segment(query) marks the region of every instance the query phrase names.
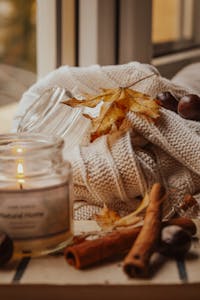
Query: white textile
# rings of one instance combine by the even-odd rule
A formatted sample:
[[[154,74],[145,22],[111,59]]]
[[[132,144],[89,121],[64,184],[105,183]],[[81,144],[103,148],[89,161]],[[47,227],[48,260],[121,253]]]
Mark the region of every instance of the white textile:
[[[105,136],[88,145],[75,148],[69,157],[73,167],[73,174],[75,199],[80,201],[85,200],[89,205],[87,210],[84,205],[80,205],[77,218],[86,218],[94,212],[96,207],[101,206],[105,203],[110,207],[123,213],[133,210],[138,204],[138,198],[156,181],[161,182],[169,192],[169,199],[176,201],[180,201],[185,193],[192,193],[200,200],[200,122],[188,121],[173,112],[162,108],[159,120],[155,123],[150,123],[130,112],[127,117],[131,123],[133,130],[121,135]],[[134,85],[132,88],[155,97],[160,91],[170,91],[177,99],[184,95],[194,91],[179,86],[160,76],[156,69],[151,66],[141,64],[136,61],[125,65],[100,67],[98,65],[82,68],[64,66],[54,71],[31,87],[24,95],[19,106],[14,125],[15,129],[21,117],[30,105],[45,89],[58,85],[65,87],[70,91],[76,89],[76,93],[84,93],[97,94],[101,88],[113,88],[121,86],[127,86],[152,73],[156,75]],[[170,211],[171,203],[168,199],[165,204],[166,213]]]

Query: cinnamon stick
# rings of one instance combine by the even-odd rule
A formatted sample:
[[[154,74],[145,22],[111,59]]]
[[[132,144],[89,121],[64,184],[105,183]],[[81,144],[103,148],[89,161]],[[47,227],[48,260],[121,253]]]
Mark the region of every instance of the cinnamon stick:
[[[86,240],[74,245],[69,246],[65,249],[64,254],[68,263],[78,269],[83,269],[91,266],[98,263],[102,263],[106,259],[107,259],[124,255],[128,252],[138,235],[142,228],[142,226],[139,227],[131,227],[117,230],[95,240]],[[181,226],[185,230],[186,230],[192,235],[196,233],[196,226],[194,222],[187,218],[179,217],[181,218],[172,219],[168,221],[162,223],[162,227],[170,225],[177,225]]]
[[[135,227],[137,228],[132,228],[121,230],[117,230],[103,237],[99,238],[95,240],[86,240],[86,241],[76,245],[67,247],[64,253],[68,263],[78,269],[82,269],[95,264],[95,263],[104,261],[105,259],[120,255],[124,253],[129,249],[140,231],[141,227]]]
[[[162,209],[162,205],[165,195],[165,191],[163,187],[159,183],[155,183],[152,188],[150,192],[150,201],[146,211],[143,227],[140,232],[133,246],[126,257],[124,261],[124,270],[128,275],[130,277],[147,277],[149,272],[149,261],[152,254],[155,250],[158,244],[160,236],[161,229]]]

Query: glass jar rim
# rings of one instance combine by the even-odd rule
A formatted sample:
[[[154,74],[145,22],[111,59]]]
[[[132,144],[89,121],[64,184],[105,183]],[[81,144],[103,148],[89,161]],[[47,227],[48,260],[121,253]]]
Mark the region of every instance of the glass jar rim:
[[[8,156],[14,155],[12,152],[12,154],[7,151],[13,148],[7,145],[11,144],[14,149],[14,144],[19,145],[17,144],[23,143],[31,145],[31,151],[27,151],[23,153],[24,156],[31,155],[33,155],[33,152],[44,151],[50,149],[54,149],[63,148],[64,144],[64,140],[61,137],[57,136],[45,135],[37,133],[10,133],[6,134],[0,134],[0,155],[4,154]],[[22,153],[16,151],[15,156],[16,155],[17,156],[21,154]]]

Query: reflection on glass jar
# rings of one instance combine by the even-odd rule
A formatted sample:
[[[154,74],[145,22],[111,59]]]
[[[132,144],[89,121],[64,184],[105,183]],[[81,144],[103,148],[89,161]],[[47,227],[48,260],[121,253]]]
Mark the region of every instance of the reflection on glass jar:
[[[64,154],[66,158],[68,153],[76,146],[82,144],[87,144],[89,141],[89,134],[91,127],[91,121],[83,116],[82,113],[83,112],[81,108],[72,108],[68,106],[61,103],[73,95],[63,87],[55,86],[44,91],[29,107],[20,121],[17,130],[19,132],[30,132],[55,135],[64,138],[65,142],[65,150]]]

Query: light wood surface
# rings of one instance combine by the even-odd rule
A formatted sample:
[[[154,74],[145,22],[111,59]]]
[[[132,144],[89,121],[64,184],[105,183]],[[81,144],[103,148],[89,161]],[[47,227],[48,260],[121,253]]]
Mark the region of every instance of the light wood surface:
[[[109,262],[83,271],[77,270],[67,264],[63,256],[48,256],[41,258],[31,259],[19,283],[14,285],[12,281],[15,271],[15,265],[13,268],[9,267],[0,270],[0,291],[1,299],[5,299],[26,300],[28,294],[29,300],[36,299],[38,300],[43,299],[82,299],[124,299],[137,298],[152,300],[160,299],[161,295],[163,300],[175,297],[182,300],[188,299],[199,299],[200,287],[200,244],[198,240],[194,243],[186,262],[186,266],[189,282],[184,285],[179,278],[177,268],[175,261],[171,260],[164,263],[152,279],[146,280],[128,279],[122,269],[122,261]],[[80,221],[75,223],[75,232],[95,230],[99,228],[94,221]]]

